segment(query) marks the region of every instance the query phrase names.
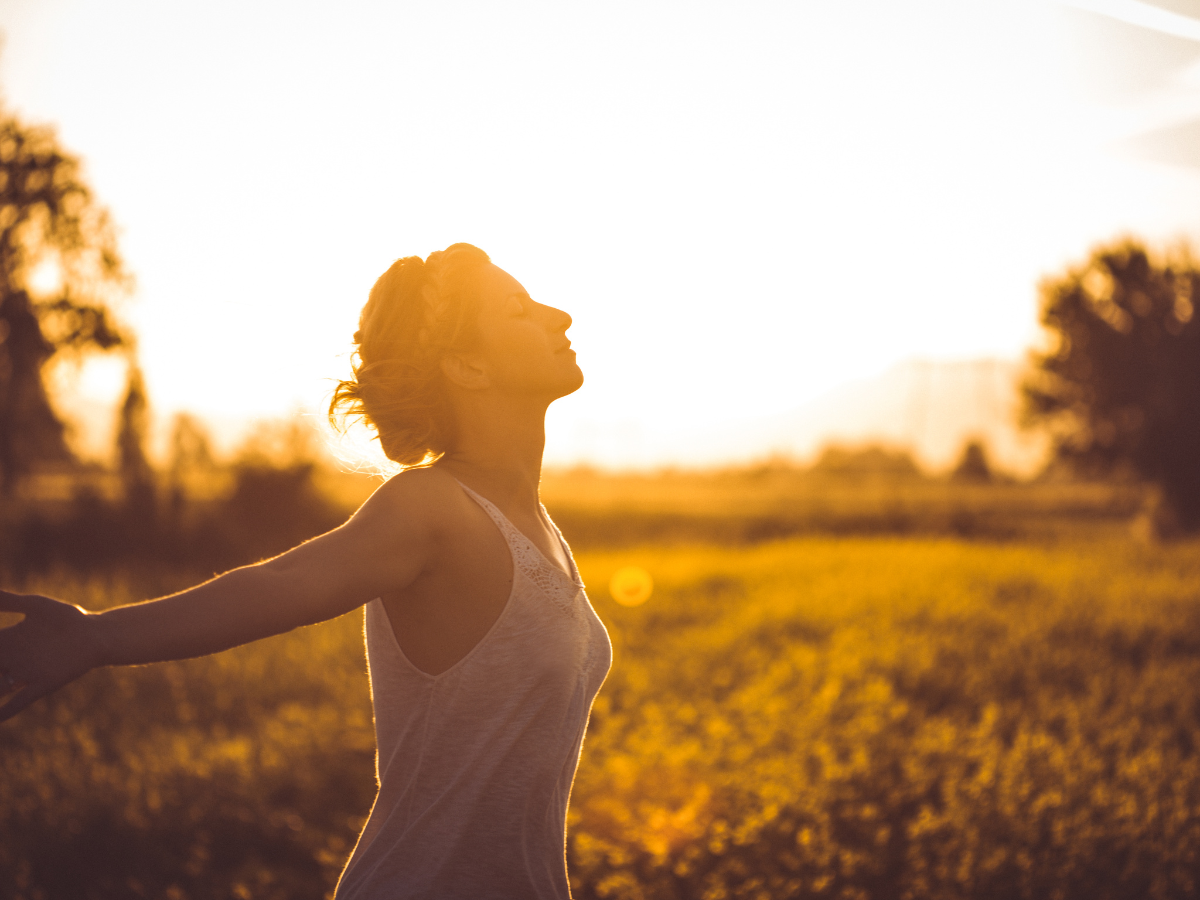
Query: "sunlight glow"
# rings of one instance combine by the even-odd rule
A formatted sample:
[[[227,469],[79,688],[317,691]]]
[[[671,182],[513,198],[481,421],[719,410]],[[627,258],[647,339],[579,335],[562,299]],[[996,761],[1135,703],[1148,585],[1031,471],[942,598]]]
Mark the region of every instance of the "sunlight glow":
[[[30,275],[28,281],[30,289],[34,296],[40,298],[53,297],[62,287],[62,273],[58,262],[50,257],[39,262]]]
[[[609,586],[611,595],[616,602],[623,606],[630,607],[640,606],[648,600],[653,590],[653,581],[651,576],[645,569],[635,566],[629,566],[618,569],[612,576]]]
[[[1037,339],[1035,282],[1118,232],[1135,232],[1155,242],[1198,232],[1200,173],[1114,154],[1111,143],[1200,109],[1199,93],[1173,80],[1173,93],[1124,94],[1112,102],[1079,95],[1069,45],[1081,35],[1073,17],[1094,15],[1052,2],[801,4],[623,4],[602,8],[542,4],[357,4],[333,8],[220,2],[198,9],[129,0],[99,6],[75,0],[24,0],[0,13],[7,39],[0,74],[10,104],[31,120],[55,122],[66,145],[84,156],[97,195],[112,208],[139,294],[128,309],[157,413],[183,408],[228,421],[304,408],[317,415],[336,378],[344,376],[359,309],[373,280],[395,258],[468,240],[521,280],[536,299],[568,310],[586,385],[552,410],[547,450],[550,461],[638,465],[697,459],[696,426],[733,433],[744,418],[780,414],[910,359],[1018,358]],[[1193,21],[1137,3],[1095,1],[1074,6],[1171,28],[1178,41]],[[771,449],[747,444],[729,452],[745,458]]]

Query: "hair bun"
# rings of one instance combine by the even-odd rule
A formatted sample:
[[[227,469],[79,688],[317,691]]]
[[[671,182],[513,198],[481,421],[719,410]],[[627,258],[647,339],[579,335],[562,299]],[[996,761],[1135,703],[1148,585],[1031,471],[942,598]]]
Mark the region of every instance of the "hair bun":
[[[426,262],[415,256],[396,260],[373,285],[353,337],[352,376],[338,383],[329,402],[329,418],[334,427],[344,427],[349,420],[360,420],[374,429],[384,453],[403,468],[430,464],[449,449],[455,426],[453,413],[444,392],[438,360],[441,349],[452,346],[474,315],[479,273],[489,261],[487,254],[469,244],[455,244],[443,251],[432,252]]]

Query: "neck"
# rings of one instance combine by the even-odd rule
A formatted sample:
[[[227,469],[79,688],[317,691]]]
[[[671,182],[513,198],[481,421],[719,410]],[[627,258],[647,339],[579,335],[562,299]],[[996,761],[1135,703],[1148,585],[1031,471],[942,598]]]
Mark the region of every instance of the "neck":
[[[459,409],[459,427],[454,447],[436,464],[501,506],[536,507],[539,501],[538,493],[545,440],[544,420],[548,404],[508,399],[495,402],[489,398],[488,402],[472,402],[469,409]]]

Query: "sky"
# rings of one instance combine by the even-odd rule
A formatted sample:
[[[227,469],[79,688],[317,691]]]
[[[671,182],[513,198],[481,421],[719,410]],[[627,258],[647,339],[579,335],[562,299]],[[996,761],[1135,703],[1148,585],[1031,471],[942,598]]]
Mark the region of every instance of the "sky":
[[[252,418],[318,411],[349,364],[350,339],[371,283],[395,259],[467,241],[482,247],[540,301],[568,310],[586,386],[550,410],[547,459],[620,465],[702,460],[696,426],[749,437],[721,443],[728,457],[763,455],[744,423],[801,408],[853,381],[878,377],[906,360],[1018,359],[1038,341],[1036,284],[1119,234],[1136,234],[1158,245],[1200,234],[1200,0],[866,2],[366,3],[0,0],[0,87],[8,107],[29,122],[53,124],[120,228],[120,246],[138,286],[120,314],[133,327],[158,422],[187,408],[229,433]],[[94,413],[121,388],[121,365],[110,359],[60,383],[63,409]]]

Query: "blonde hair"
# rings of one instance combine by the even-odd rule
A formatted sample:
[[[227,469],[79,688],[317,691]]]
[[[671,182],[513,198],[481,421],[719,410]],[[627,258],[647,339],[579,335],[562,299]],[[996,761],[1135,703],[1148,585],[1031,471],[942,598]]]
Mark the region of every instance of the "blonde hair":
[[[440,363],[445,351],[461,347],[472,335],[478,310],[479,277],[490,260],[485,252],[469,244],[457,243],[424,259],[416,256],[399,259],[377,280],[362,311],[356,334],[351,379],[339,381],[329,405],[329,418],[335,429],[357,419],[374,429],[385,456],[404,468],[428,465],[446,453],[454,439],[454,420],[447,398]]]

